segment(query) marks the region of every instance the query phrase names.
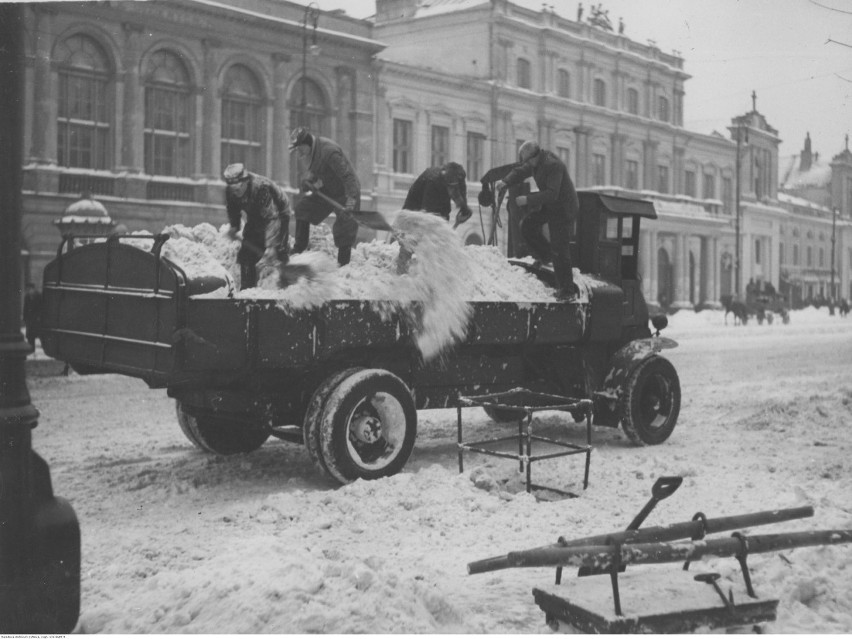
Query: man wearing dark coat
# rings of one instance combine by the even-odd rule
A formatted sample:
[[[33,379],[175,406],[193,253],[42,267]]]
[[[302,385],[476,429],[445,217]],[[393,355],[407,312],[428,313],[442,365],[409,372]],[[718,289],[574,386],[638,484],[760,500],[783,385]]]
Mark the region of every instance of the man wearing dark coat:
[[[542,149],[535,140],[522,143],[518,153],[519,165],[494,184],[498,193],[531,177],[535,180],[538,192],[517,196],[515,202],[520,207],[527,207],[529,211],[520,223],[520,231],[534,258],[543,263],[552,263],[560,297],[570,298],[576,296],[570,253],[570,242],[576,221],[579,205],[577,193],[564,163],[552,152]],[[548,226],[550,242],[542,231],[544,224]]]
[[[459,208],[456,218],[455,227],[471,217],[471,212],[468,206],[466,196],[466,174],[462,166],[455,162],[450,162],[440,167],[431,167],[422,172],[409,189],[403,208],[412,211],[423,211],[436,214],[448,221],[454,202]]]
[[[361,186],[355,171],[339,145],[330,139],[314,135],[302,126],[292,131],[289,148],[291,152],[295,150],[308,167],[301,184],[303,193],[311,192],[301,197],[294,208],[296,221],[294,253],[303,252],[308,246],[311,224],[318,225],[333,212],[337,214],[332,230],[335,245],[338,249],[338,263],[342,266],[350,262],[351,248],[356,240],[358,225],[352,214],[360,210]],[[319,196],[317,192],[329,197],[340,205],[342,210],[337,209]]]
[[[270,179],[247,171],[242,163],[230,164],[223,172],[223,178],[226,184],[226,206],[231,236],[236,238],[240,229],[243,211],[247,215],[242,235],[242,244],[237,258],[241,271],[240,289],[256,287],[258,281],[257,264],[262,257],[268,259],[275,258],[285,265],[289,259],[289,203],[282,189]]]

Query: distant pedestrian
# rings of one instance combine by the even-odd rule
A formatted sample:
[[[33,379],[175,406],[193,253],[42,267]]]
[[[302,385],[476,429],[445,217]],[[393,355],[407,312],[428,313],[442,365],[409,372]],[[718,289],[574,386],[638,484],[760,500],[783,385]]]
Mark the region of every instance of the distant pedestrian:
[[[23,319],[25,326],[25,332],[27,341],[34,350],[36,339],[41,337],[42,315],[42,294],[38,290],[33,283],[27,283],[26,288],[23,305]]]

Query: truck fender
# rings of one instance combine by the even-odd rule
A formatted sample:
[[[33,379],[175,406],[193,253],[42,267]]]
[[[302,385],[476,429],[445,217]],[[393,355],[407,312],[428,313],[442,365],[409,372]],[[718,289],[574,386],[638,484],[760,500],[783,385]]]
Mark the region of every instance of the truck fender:
[[[596,400],[603,400],[609,410],[603,412],[614,412],[617,405],[623,394],[625,384],[638,364],[665,349],[678,347],[677,341],[669,338],[660,336],[651,336],[653,337],[633,340],[618,350],[610,359],[608,371],[599,389],[594,393]]]

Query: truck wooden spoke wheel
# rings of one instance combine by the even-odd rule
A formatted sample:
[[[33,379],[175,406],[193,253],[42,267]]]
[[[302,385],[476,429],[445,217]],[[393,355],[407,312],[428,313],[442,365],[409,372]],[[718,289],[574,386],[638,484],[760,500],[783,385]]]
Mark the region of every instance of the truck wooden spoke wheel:
[[[388,371],[377,369],[360,369],[338,377],[338,382],[324,385],[324,398],[315,394],[312,407],[322,404],[320,410],[307,410],[305,429],[309,450],[319,442],[318,466],[342,484],[359,479],[373,479],[393,475],[402,469],[410,456],[415,442],[417,417],[413,397],[404,382]]]
[[[664,442],[671,434],[676,424],[680,409],[681,393],[679,379],[673,365],[665,358],[655,356],[642,361],[633,372],[628,380],[622,400],[622,428],[634,443],[642,445],[655,445]]]
[[[201,450],[211,453],[222,455],[228,455],[251,452],[259,448],[268,438],[270,434],[268,430],[260,426],[241,420],[213,414],[193,414],[187,411],[180,401],[176,399],[176,409],[178,421],[182,431],[189,441]]]

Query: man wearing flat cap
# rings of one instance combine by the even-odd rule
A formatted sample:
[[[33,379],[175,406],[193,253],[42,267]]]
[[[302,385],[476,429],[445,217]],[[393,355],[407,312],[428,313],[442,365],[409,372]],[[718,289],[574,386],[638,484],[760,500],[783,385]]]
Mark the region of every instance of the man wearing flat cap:
[[[301,190],[304,194],[293,209],[296,220],[294,253],[299,253],[307,249],[310,233],[310,224],[319,225],[333,212],[337,213],[332,229],[335,245],[338,249],[338,263],[342,266],[350,263],[351,249],[356,240],[358,225],[352,214],[360,209],[361,186],[355,171],[339,145],[330,139],[314,135],[302,126],[291,132],[289,151],[296,152],[307,168],[301,183]],[[321,193],[335,201],[342,207],[339,211],[316,193]]]
[[[289,259],[289,203],[282,189],[270,179],[247,171],[241,162],[225,167],[223,178],[226,184],[226,207],[231,236],[236,238],[241,227],[242,213],[245,212],[246,220],[242,235],[242,244],[237,257],[240,266],[241,280],[240,289],[254,288],[258,282],[257,263],[263,258],[268,261],[274,259],[285,265]]]

